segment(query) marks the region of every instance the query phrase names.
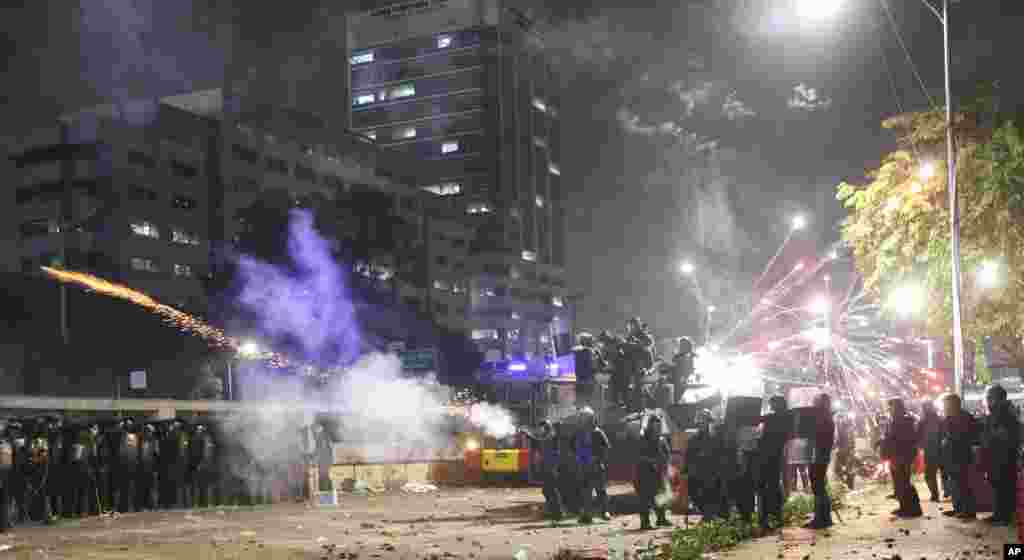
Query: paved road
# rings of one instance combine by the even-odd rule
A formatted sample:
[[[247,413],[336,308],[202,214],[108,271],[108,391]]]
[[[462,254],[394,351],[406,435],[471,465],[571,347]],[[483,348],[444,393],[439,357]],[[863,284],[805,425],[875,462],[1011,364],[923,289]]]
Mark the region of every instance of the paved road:
[[[623,516],[586,528],[570,520],[555,526],[539,520],[541,498],[539,489],[446,489],[426,494],[391,493],[373,496],[345,495],[338,508],[313,509],[303,505],[284,505],[262,508],[216,508],[200,511],[151,512],[63,522],[55,526],[19,528],[0,536],[0,548],[14,547],[0,553],[0,558],[126,560],[308,560],[355,560],[436,557],[441,560],[509,558],[525,547],[531,560],[549,558],[559,549],[605,549],[609,529],[625,530],[624,543],[630,548],[668,537],[668,530],[639,533],[637,516]],[[845,515],[846,520],[827,533],[788,529],[780,536],[762,538],[719,556],[741,559],[848,559],[883,560],[897,553],[905,560],[962,560],[1001,557],[1003,543],[1014,540],[1012,531],[952,521],[939,515],[935,504],[926,504],[928,517],[909,521],[894,520],[887,513],[896,505],[882,497],[887,488],[857,497]],[[628,486],[617,486],[611,492],[620,495],[630,492]],[[996,550],[997,556],[984,554]]]
[[[943,517],[939,511],[950,508],[949,502],[924,504],[925,516],[911,520],[900,520],[889,514],[898,504],[884,497],[892,487],[887,486],[874,489],[853,499],[850,507],[844,514],[844,523],[838,523],[829,531],[812,531],[800,529],[786,529],[782,535],[762,538],[720,556],[750,560],[783,560],[850,559],[885,560],[897,555],[903,560],[947,560],[1002,559],[1003,544],[1017,542],[1015,527],[995,528],[978,521],[967,523]],[[917,490],[922,495],[927,496],[927,491],[922,484]]]

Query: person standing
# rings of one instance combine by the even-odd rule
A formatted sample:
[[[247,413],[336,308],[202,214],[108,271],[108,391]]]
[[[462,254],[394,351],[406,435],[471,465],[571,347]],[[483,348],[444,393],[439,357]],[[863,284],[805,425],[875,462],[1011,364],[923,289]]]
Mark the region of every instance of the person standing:
[[[580,413],[581,423],[578,431],[573,439],[572,445],[582,484],[582,502],[579,523],[588,524],[592,522],[594,507],[593,502],[596,496],[598,516],[608,521],[611,517],[609,511],[609,501],[607,493],[607,463],[610,446],[607,436],[597,424],[594,411],[585,407]]]
[[[718,440],[712,432],[713,419],[710,410],[704,409],[696,414],[697,433],[687,443],[686,460],[689,488],[692,502],[696,505],[705,520],[719,516],[722,490],[720,484],[718,463],[721,452],[718,446]]]
[[[815,432],[813,461],[809,469],[811,485],[815,500],[815,512],[813,520],[804,527],[812,529],[823,529],[833,526],[831,515],[832,505],[827,490],[827,474],[834,442],[835,432],[835,425],[832,417],[831,402],[829,395],[822,393],[815,399]]]
[[[559,470],[561,462],[560,443],[552,423],[545,419],[539,426],[538,433],[534,434],[525,430],[521,431],[539,448],[541,456],[540,475],[543,486],[543,494],[546,506],[546,517],[556,521],[561,520],[563,516],[563,507],[561,495],[559,488]]]
[[[1017,415],[1008,399],[1006,390],[999,385],[993,385],[986,391],[986,402],[989,412],[985,424],[983,441],[989,457],[988,471],[985,476],[993,488],[994,500],[994,513],[984,521],[997,526],[1008,526],[1015,509],[1018,447],[1020,442],[1020,429]]]
[[[592,404],[596,372],[600,369],[600,356],[595,347],[594,338],[588,333],[580,333],[578,340],[578,345],[573,350],[575,362],[576,388],[576,403],[578,407],[589,406]]]
[[[643,408],[644,381],[648,372],[653,366],[653,351],[654,339],[639,318],[633,318],[627,324],[627,336],[623,347],[626,364],[626,370],[631,387],[631,393],[628,399],[627,409],[631,412],[640,412]]]
[[[779,527],[782,521],[783,503],[782,475],[785,457],[785,446],[791,435],[793,426],[793,419],[784,396],[776,395],[769,399],[770,413],[762,417],[762,433],[759,443],[759,451],[758,455],[760,475],[758,489],[760,509],[760,528],[767,530]]]
[[[917,454],[917,447],[919,439],[915,419],[907,412],[903,399],[895,398],[888,401],[890,416],[890,428],[882,445],[891,461],[891,470],[899,506],[892,513],[898,517],[907,518],[919,517],[923,515],[918,494],[911,481],[912,467]]]
[[[953,509],[942,513],[948,517],[956,517],[968,522],[976,518],[976,506],[969,482],[969,468],[973,460],[972,447],[977,439],[977,423],[971,414],[964,410],[959,395],[948,394],[943,397],[944,417],[942,431],[942,451],[944,468],[949,471],[952,484]]]
[[[918,425],[918,431],[921,445],[924,451],[925,471],[925,480],[930,493],[930,501],[939,502],[941,498],[939,491],[938,477],[943,478],[943,488],[948,495],[948,490],[944,476],[939,474],[941,467],[941,421],[934,404],[931,400],[925,400],[922,404],[922,417]]]
[[[666,515],[666,500],[664,496],[668,487],[668,468],[671,457],[671,446],[663,432],[662,420],[658,415],[652,414],[646,417],[646,425],[643,430],[643,441],[641,446],[638,469],[638,492],[641,502],[641,530],[648,530],[652,528],[650,518],[651,511],[655,511],[657,526],[662,527],[672,526]]]
[[[685,392],[688,386],[694,379],[694,357],[693,353],[694,347],[692,341],[686,337],[680,337],[677,342],[677,351],[673,357],[671,369],[671,380],[673,388],[672,396],[673,404],[682,403]]]

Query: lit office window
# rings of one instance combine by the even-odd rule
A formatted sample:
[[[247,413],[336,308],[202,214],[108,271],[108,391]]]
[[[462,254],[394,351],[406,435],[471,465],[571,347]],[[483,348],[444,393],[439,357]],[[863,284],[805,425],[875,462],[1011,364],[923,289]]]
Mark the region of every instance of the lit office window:
[[[535,203],[538,208],[544,208],[545,206],[545,198],[540,195],[536,195],[535,199]]]
[[[138,271],[157,272],[158,268],[155,262],[151,259],[145,258],[133,257],[131,260],[131,268]]]
[[[442,143],[442,154],[447,154],[455,152],[459,150],[460,146],[458,141],[450,141]]]
[[[511,316],[511,320],[517,321],[521,319],[521,317],[520,313],[516,312],[512,312],[510,318]]]
[[[158,239],[159,237],[159,232],[156,226],[149,222],[142,221],[138,222],[133,222],[131,225],[132,232],[136,235]]]
[[[452,37],[447,35],[443,36],[439,36],[437,39],[437,48],[440,49],[449,48],[452,44]]]
[[[417,137],[417,129],[414,127],[405,127],[396,130],[394,134],[394,138],[398,140],[409,139]]]
[[[474,329],[471,336],[473,340],[498,340],[498,333],[496,329]]]
[[[489,214],[492,210],[488,204],[481,202],[473,203],[467,206],[467,213],[472,215]]]
[[[374,130],[365,133],[365,135],[371,139],[376,140],[377,138],[377,132]]]
[[[559,308],[564,307],[564,301],[562,297],[558,296],[553,296],[551,300],[552,301],[552,305]]]
[[[193,272],[191,266],[186,264],[174,264],[173,268],[175,276],[188,278],[193,276]]]
[[[354,105],[358,106],[370,104],[374,102],[375,98],[373,94],[362,94],[358,95],[354,101]]]
[[[534,262],[537,258],[537,254],[533,251],[523,250],[521,254],[522,260],[527,261]]]
[[[532,105],[537,109],[542,112],[547,112],[547,106],[545,101],[539,98],[535,97],[532,101]]]
[[[171,231],[172,235],[171,242],[179,244],[197,246],[199,245],[199,239],[197,235],[192,234],[180,229],[175,228]]]
[[[450,291],[450,286],[446,281],[440,280],[434,280],[433,285],[434,289],[441,291]]]
[[[408,97],[415,95],[415,89],[413,84],[402,84],[391,91],[390,98],[395,99],[401,98]]]
[[[351,56],[351,63],[354,65],[369,63],[374,61],[374,54],[372,50],[367,52],[361,53]]]
[[[455,182],[445,182],[440,184],[423,187],[424,190],[431,192],[440,196],[452,196],[462,194],[462,184]]]
[[[548,168],[550,173],[557,176],[560,176],[560,169],[557,165],[553,163],[549,163],[549,164]]]

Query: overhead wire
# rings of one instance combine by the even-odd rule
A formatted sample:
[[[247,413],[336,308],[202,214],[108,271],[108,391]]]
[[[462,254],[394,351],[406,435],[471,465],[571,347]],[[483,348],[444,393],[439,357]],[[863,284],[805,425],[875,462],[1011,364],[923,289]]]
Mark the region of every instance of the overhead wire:
[[[906,57],[908,63],[924,94],[933,110],[938,110],[939,108],[931,94],[929,92],[914,61],[902,35],[899,30],[896,22],[889,5],[888,0],[879,0],[887,16],[890,26],[898,41]]]

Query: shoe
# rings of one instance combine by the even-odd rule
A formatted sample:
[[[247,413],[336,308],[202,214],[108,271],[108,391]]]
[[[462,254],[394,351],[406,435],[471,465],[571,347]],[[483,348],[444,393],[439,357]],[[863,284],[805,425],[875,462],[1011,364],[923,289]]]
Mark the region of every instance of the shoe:
[[[826,529],[832,526],[832,523],[824,523],[816,521],[811,521],[803,526],[803,528],[815,530]]]
[[[891,494],[886,497],[886,499],[898,499],[896,494]]]
[[[923,516],[923,512],[920,510],[909,512],[902,512],[896,515],[901,518],[907,519],[920,517]]]
[[[977,517],[976,518],[976,513],[961,513],[955,516],[965,522],[970,521],[975,521]]]
[[[609,522],[612,518],[611,514],[607,512],[602,512],[599,517],[604,520]]]
[[[954,510],[947,510],[942,512],[942,515],[948,517],[956,517],[960,515],[960,513]]]
[[[940,502],[940,499],[936,496],[931,496],[930,501],[934,503]]]
[[[891,515],[899,516],[900,515],[904,512],[901,508],[894,509],[896,510],[891,511]]]

